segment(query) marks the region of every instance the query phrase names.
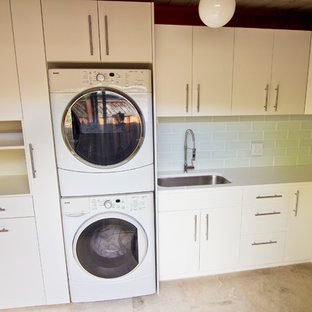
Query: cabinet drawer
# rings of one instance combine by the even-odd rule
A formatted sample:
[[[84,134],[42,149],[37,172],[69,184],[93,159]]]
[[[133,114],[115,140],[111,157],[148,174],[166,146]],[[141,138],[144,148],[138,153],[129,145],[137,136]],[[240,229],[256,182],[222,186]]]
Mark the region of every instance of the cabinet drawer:
[[[242,235],[241,239],[240,265],[263,265],[282,261],[285,237],[285,233],[281,232],[281,233],[258,234],[248,235]]]
[[[30,216],[34,216],[32,200],[32,196],[19,196],[13,197],[15,196],[11,197],[0,197],[0,219],[5,218],[26,217]]]
[[[243,194],[243,204],[246,205],[276,205],[287,204],[289,201],[289,197],[292,193],[292,190],[290,188],[280,187],[266,187],[262,188],[258,188],[245,190]]]
[[[263,233],[278,232],[285,231],[286,227],[287,217],[287,211],[284,207],[284,205],[268,205],[262,206],[256,205],[255,207],[251,206],[243,206],[242,223],[242,234]]]

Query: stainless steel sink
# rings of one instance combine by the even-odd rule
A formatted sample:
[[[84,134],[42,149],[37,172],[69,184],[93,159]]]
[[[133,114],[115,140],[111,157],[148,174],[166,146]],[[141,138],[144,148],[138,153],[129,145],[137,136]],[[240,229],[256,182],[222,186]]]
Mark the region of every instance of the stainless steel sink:
[[[158,184],[159,186],[168,187],[187,186],[204,185],[206,185],[227,184],[231,182],[222,176],[216,175],[204,175],[202,176],[194,176],[176,177],[158,178]]]

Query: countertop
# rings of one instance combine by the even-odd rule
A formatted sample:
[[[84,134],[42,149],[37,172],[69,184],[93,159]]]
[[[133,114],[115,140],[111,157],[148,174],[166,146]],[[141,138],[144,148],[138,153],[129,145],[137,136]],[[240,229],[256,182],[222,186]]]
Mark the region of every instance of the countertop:
[[[181,187],[164,187],[158,186],[158,191],[175,190],[188,188],[227,188],[241,186],[263,185],[272,184],[295,183],[312,182],[312,165],[299,165],[295,166],[285,166],[242,168],[228,168],[208,170],[194,170],[184,174],[183,171],[174,171],[158,172],[158,178],[167,177],[192,176],[214,174],[221,175],[227,179],[232,183],[226,184],[193,186]]]

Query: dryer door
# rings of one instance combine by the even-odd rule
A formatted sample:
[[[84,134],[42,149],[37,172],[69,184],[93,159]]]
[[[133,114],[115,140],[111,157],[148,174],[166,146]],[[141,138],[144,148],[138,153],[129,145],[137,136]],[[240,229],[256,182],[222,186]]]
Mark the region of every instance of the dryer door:
[[[75,97],[67,107],[63,116],[62,126],[63,137],[67,146],[73,155],[79,160],[87,165],[97,167],[114,167],[119,166],[130,160],[137,152],[143,142],[145,130],[143,117],[136,103],[127,95],[115,89],[100,87],[86,90]]]
[[[73,249],[74,254],[77,261],[81,267],[92,275],[102,278],[116,278],[121,277],[129,273],[139,266],[143,260],[146,254],[148,246],[146,233],[140,225],[133,219],[125,215],[118,213],[112,214],[103,214],[91,219],[80,228],[77,233],[74,240]]]

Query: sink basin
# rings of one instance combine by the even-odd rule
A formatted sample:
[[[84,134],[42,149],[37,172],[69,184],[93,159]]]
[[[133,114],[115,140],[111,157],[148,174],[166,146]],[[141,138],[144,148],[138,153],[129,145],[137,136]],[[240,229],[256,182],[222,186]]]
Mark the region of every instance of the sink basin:
[[[209,185],[226,184],[231,183],[231,182],[222,176],[216,175],[205,175],[201,176],[194,176],[176,177],[158,178],[158,186],[169,187],[186,186],[205,185]]]

